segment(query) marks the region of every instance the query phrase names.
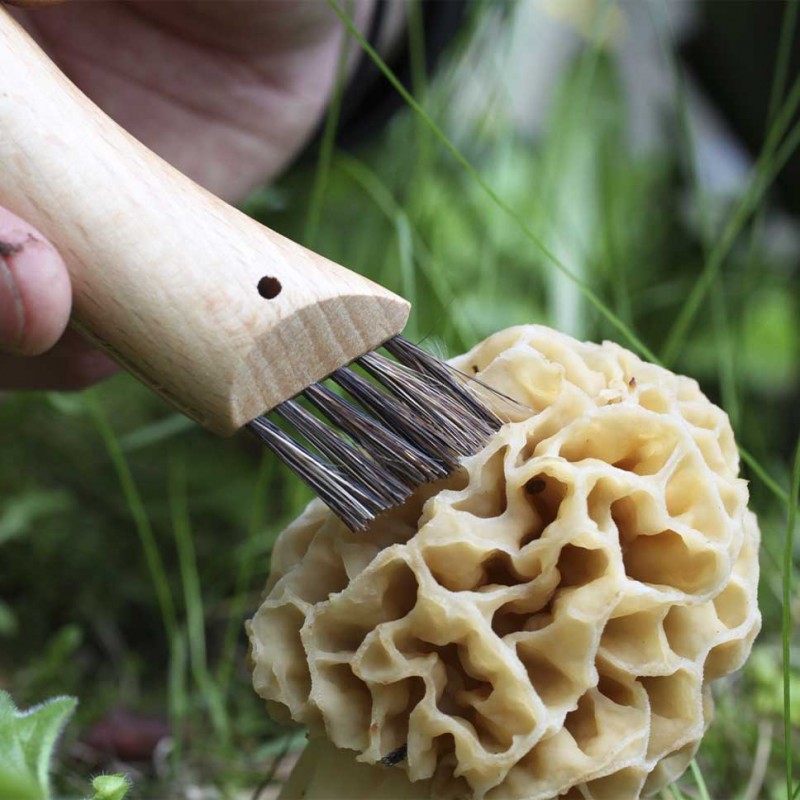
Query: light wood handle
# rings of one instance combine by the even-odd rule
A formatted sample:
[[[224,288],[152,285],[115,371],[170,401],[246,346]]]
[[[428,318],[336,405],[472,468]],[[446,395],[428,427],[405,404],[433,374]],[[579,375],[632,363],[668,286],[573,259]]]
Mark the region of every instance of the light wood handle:
[[[6,11],[0,8],[0,203],[41,230],[58,247],[67,264],[73,285],[73,322],[127,368],[190,417],[217,433],[229,435],[253,418],[403,330],[410,308],[405,300],[264,227],[197,186],[122,130],[69,82]],[[279,292],[272,300],[262,297],[257,286],[267,276],[266,287]]]

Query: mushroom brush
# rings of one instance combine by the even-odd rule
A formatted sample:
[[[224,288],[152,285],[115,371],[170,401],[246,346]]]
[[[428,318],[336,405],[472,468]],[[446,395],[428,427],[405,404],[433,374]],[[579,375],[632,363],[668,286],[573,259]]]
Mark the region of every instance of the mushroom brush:
[[[217,434],[230,435],[246,426],[303,478],[349,527],[359,530],[378,514],[402,502],[417,486],[449,474],[459,458],[476,451],[500,423],[469,394],[459,376],[400,336],[411,308],[405,299],[271,231],[197,186],[121,129],[71,83],[8,14],[0,8],[0,197],[7,208],[33,224],[58,247],[68,267],[73,288],[73,325],[183,413]],[[309,443],[301,444],[264,415],[273,410]],[[318,382],[329,376],[357,403],[350,402]],[[293,399],[301,393],[328,421],[324,423]],[[356,361],[382,388],[346,366]],[[371,352],[383,344],[396,360]]]

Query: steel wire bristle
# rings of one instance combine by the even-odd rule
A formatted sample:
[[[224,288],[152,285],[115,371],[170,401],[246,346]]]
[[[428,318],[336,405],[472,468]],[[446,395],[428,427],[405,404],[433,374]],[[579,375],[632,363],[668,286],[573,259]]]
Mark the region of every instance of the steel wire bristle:
[[[321,383],[312,384],[301,394],[332,424],[331,428],[293,399],[280,404],[273,411],[293,427],[316,453],[303,446],[263,415],[247,424],[251,431],[283,460],[353,530],[363,529],[380,513],[403,502],[418,486],[447,476],[457,467],[459,459],[474,454],[503,422],[470,393],[470,379],[427,353],[399,335],[383,345],[397,362],[372,351],[354,362],[377,381],[377,385],[348,367],[339,368],[329,378],[348,394],[357,405]]]

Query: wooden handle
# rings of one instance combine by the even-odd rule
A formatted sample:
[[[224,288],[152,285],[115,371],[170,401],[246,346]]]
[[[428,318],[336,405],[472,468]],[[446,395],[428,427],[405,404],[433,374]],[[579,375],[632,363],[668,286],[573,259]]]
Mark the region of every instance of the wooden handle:
[[[73,285],[73,322],[123,365],[190,417],[223,436],[401,331],[410,312],[407,301],[260,225],[193,183],[122,130],[69,82],[14,20],[0,7],[0,203],[41,230],[58,247],[68,265]]]

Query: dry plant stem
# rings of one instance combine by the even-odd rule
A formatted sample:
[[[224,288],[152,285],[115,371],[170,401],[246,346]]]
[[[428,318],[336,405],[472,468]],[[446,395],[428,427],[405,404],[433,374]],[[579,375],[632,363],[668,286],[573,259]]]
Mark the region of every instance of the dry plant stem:
[[[9,15],[0,8],[0,195],[5,206],[40,229],[60,250],[70,272],[74,294],[74,324],[180,410],[216,432],[229,435],[251,419],[403,330],[409,309],[407,302],[369,281],[272,232],[206,192],[141,145],[95,107],[55,66]]]

